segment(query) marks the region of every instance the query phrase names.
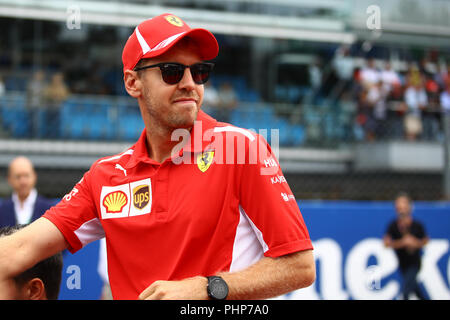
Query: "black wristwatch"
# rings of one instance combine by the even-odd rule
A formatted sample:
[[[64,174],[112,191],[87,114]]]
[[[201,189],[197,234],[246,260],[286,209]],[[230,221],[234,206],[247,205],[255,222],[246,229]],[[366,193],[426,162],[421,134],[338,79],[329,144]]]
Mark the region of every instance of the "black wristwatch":
[[[210,276],[206,278],[208,279],[207,292],[209,297],[214,300],[222,300],[226,299],[229,290],[228,287],[227,283],[219,276]]]

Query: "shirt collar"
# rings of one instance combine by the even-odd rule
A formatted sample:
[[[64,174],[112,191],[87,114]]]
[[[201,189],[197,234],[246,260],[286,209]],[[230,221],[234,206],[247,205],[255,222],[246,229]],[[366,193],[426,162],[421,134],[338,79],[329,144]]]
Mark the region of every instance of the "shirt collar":
[[[178,154],[173,156],[180,156],[185,152],[190,152],[195,153],[202,152],[207,146],[211,144],[212,134],[212,129],[217,125],[217,120],[208,115],[200,109],[196,120],[189,134],[186,130],[187,137],[182,139],[188,139]],[[146,129],[145,128],[142,132],[140,137],[133,147],[134,151],[128,161],[124,164],[125,168],[130,168],[136,166],[139,162],[143,162],[151,164],[160,164],[148,157]],[[204,133],[208,131],[208,135]]]
[[[30,192],[28,196],[25,200],[24,202],[24,206],[30,205],[32,206],[36,200],[37,196],[37,191],[34,187]],[[15,192],[13,192],[12,195],[12,200],[14,204],[19,204],[20,201],[19,200],[18,194]]]

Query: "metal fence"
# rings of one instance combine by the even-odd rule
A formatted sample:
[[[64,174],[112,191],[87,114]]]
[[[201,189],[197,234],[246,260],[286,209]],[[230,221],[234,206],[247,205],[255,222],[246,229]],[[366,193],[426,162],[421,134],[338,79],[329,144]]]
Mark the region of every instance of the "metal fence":
[[[448,193],[445,154],[446,146],[444,118],[437,112],[424,113],[421,122],[421,133],[412,139],[405,134],[405,115],[396,104],[390,104],[383,120],[371,118],[359,110],[355,103],[341,101],[337,103],[323,103],[316,105],[296,105],[240,102],[238,107],[219,119],[228,121],[234,125],[254,130],[265,135],[270,144],[276,148],[283,171],[297,199],[389,199],[400,190],[410,191],[415,198],[423,200],[437,200],[445,198]],[[44,193],[56,197],[64,195],[97,158],[121,152],[136,141],[144,127],[137,103],[133,98],[113,96],[71,96],[61,106],[58,117],[49,120],[46,116],[47,108],[27,109],[25,95],[21,93],[9,93],[0,98],[1,137],[0,142],[0,165],[4,173],[8,163],[17,153],[29,156],[37,167],[40,175],[39,186]],[[0,184],[0,194],[8,194],[8,189],[4,179]],[[204,106],[205,110],[214,116],[216,110]],[[56,131],[48,132],[49,127]]]
[[[216,114],[217,110],[205,106],[204,110],[221,120],[249,129],[279,130],[279,146],[299,147],[303,146],[334,149],[340,146],[367,141],[411,140],[419,141],[442,142],[444,137],[443,120],[439,111],[424,111],[418,121],[417,133],[414,137],[408,136],[408,119],[399,102],[389,103],[384,115],[378,118],[371,109],[361,110],[354,101],[323,101],[318,105],[306,104],[272,104],[260,102],[240,102],[237,108],[230,110],[228,114]],[[138,138],[144,127],[136,100],[126,96],[73,95],[60,105],[56,116],[48,117],[49,113],[54,111],[44,106],[37,108],[28,108],[25,93],[15,92],[0,97],[0,133],[4,138],[103,141],[133,141]]]

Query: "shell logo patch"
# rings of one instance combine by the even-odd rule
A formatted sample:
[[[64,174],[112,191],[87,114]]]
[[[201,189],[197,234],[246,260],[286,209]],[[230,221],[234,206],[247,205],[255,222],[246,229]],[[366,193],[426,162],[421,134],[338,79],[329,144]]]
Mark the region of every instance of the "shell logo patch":
[[[104,197],[103,204],[106,209],[107,214],[108,213],[117,213],[121,212],[124,206],[128,203],[128,199],[126,194],[124,192],[120,191],[115,191],[108,194]]]
[[[182,20],[176,16],[174,15],[169,15],[165,16],[165,19],[171,24],[178,27],[182,27],[184,24]]]
[[[214,157],[214,151],[207,151],[200,154],[197,157],[197,164],[200,171],[205,172],[211,165],[213,161]]]

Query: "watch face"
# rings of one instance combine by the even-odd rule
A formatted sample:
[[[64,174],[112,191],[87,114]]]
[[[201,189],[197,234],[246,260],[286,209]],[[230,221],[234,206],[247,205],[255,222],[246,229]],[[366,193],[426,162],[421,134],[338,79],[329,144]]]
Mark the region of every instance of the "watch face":
[[[228,294],[228,288],[226,284],[222,279],[218,278],[214,279],[212,279],[209,285],[209,289],[212,297],[219,300],[224,299],[225,299]]]

